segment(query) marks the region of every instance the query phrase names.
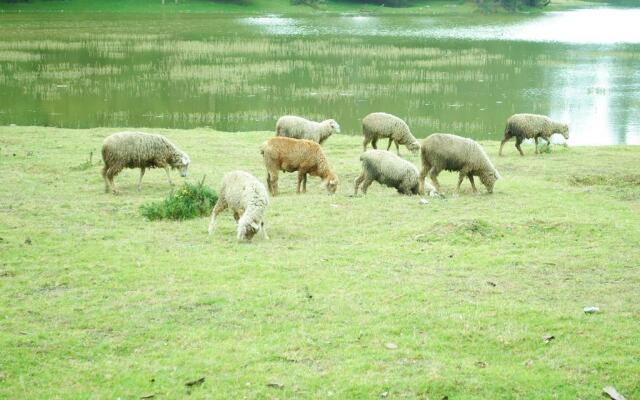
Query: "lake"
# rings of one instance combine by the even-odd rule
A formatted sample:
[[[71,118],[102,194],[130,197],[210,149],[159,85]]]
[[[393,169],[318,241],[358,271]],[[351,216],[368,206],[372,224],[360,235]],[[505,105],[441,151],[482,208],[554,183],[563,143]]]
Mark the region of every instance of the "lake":
[[[323,15],[314,17],[171,14],[142,15],[57,13],[2,13],[0,21],[0,124],[34,125],[82,128],[103,126],[180,128],[207,127],[228,131],[272,130],[279,115],[294,114],[317,120],[335,118],[345,134],[361,134],[361,118],[372,111],[387,111],[405,119],[416,136],[423,137],[434,132],[449,132],[479,139],[501,139],[506,118],[517,111],[545,114],[571,124],[571,145],[640,144],[640,9],[607,9],[581,10],[534,15],[451,17],[351,15]]]

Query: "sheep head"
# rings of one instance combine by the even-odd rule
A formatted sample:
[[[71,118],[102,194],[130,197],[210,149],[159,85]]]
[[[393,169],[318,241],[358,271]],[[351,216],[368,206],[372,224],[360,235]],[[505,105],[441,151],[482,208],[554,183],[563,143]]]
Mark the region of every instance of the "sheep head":
[[[182,153],[175,153],[171,161],[171,166],[175,169],[179,169],[181,177],[186,177],[188,172],[188,168],[190,163],[190,159],[186,154]]]
[[[480,175],[480,179],[483,184],[486,188],[488,192],[489,193],[493,193],[493,191],[494,185],[497,180],[501,178],[501,177],[497,170],[496,171],[495,169],[491,171]]]
[[[249,221],[243,217],[238,221],[237,234],[237,240],[245,240],[249,241],[263,228],[264,222],[260,221],[253,220]]]
[[[413,154],[417,154],[420,150],[420,145],[418,141],[415,141],[407,145],[407,147]]]
[[[333,174],[325,180],[325,182],[326,188],[330,195],[335,194],[339,181],[337,177]]]
[[[338,123],[334,120],[332,119],[328,119],[327,122],[331,128],[335,133],[340,133],[340,127]]]

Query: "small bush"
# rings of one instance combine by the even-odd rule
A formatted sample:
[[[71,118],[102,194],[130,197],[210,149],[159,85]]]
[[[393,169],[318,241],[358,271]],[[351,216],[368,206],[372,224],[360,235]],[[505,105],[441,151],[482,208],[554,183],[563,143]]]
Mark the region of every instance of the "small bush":
[[[186,183],[181,187],[173,191],[164,201],[145,204],[141,205],[140,209],[143,216],[151,221],[164,219],[179,220],[191,219],[196,217],[208,215],[215,204],[218,197],[214,190],[204,185],[204,177],[203,180],[197,184]]]

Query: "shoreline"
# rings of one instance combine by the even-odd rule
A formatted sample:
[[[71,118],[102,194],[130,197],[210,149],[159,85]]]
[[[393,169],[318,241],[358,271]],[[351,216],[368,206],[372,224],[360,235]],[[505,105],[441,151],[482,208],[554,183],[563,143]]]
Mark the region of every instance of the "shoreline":
[[[273,134],[272,130],[225,131],[207,127],[179,128],[130,127],[113,127],[105,126],[82,128],[63,127],[28,125],[15,125],[0,125],[0,131],[10,129],[22,130],[26,129],[43,130],[41,129],[67,131],[91,131],[96,130],[113,133],[123,131],[138,131],[156,133],[165,133],[170,132],[183,134],[206,131],[211,134],[226,135],[264,135]],[[568,143],[566,146],[562,144],[551,144],[552,148],[556,149],[587,148],[628,147],[635,147],[640,146],[640,143],[636,144],[632,143],[606,144],[574,144]],[[460,132],[446,132],[470,138],[479,143],[486,145],[492,145],[499,146],[502,137],[491,139],[476,139],[472,137],[465,136]],[[351,135],[349,134],[339,134],[335,137],[356,138],[361,139],[361,133]],[[526,139],[522,144],[527,147],[533,143],[533,139]],[[513,139],[505,144],[505,151],[515,143]],[[420,141],[424,139],[430,135],[439,132],[433,132],[423,137],[415,137]],[[542,140],[541,144],[546,143]],[[385,146],[380,146],[381,149]]]

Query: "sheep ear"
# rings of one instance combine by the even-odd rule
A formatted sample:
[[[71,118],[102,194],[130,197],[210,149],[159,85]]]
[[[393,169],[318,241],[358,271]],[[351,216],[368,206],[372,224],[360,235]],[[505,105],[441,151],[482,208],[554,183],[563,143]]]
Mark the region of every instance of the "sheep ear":
[[[190,160],[186,157],[183,156],[181,159],[182,164],[184,165],[189,164]]]
[[[255,231],[257,231],[261,228],[261,224],[255,222],[251,222],[250,225]]]

